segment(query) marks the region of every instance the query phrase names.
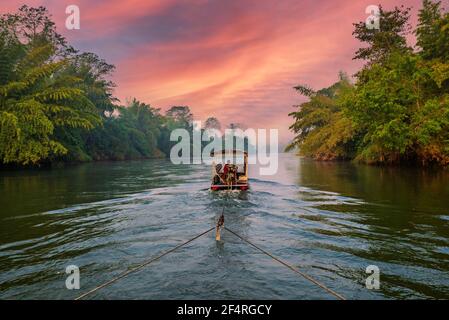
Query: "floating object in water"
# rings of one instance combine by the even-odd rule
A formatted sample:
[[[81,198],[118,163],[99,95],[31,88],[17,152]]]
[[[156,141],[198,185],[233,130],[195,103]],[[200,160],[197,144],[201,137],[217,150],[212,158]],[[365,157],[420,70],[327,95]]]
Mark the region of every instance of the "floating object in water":
[[[218,221],[217,220],[216,231],[216,241],[220,241],[221,239],[221,228],[225,227],[224,226],[224,214],[222,213]],[[224,209],[223,210],[224,212]]]
[[[215,191],[222,190],[249,190],[248,175],[248,153],[244,151],[234,149],[232,150],[223,150],[210,153],[214,160],[212,164],[212,177],[211,190]]]

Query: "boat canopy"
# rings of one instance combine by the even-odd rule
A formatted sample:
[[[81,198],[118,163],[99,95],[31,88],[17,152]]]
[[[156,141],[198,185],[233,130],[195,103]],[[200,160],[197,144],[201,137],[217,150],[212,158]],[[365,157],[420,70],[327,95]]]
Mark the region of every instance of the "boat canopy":
[[[248,153],[245,151],[233,149],[228,149],[230,150],[226,150],[212,151],[210,154],[211,157],[223,155],[227,155],[231,154],[236,155],[243,155],[248,156]]]
[[[221,150],[209,153],[213,159],[213,163],[211,164],[215,165],[221,163],[223,164],[229,161],[234,164],[237,165],[237,171],[240,172],[246,172],[248,157],[248,156],[247,152],[240,150],[233,150],[231,149],[227,150]]]

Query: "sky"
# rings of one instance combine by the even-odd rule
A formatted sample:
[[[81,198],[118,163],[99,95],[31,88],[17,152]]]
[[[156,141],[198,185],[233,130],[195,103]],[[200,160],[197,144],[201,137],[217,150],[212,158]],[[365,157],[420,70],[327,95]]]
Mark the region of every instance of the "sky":
[[[305,99],[292,88],[299,84],[306,84],[316,89],[331,85],[337,80],[339,71],[353,75],[363,63],[352,59],[354,52],[361,45],[352,37],[353,23],[366,20],[365,10],[368,5],[379,4],[388,9],[401,5],[413,8],[412,15],[416,16],[421,0],[256,0],[26,0],[0,0],[0,12],[12,12],[24,4],[32,6],[42,5],[48,8],[54,19],[59,33],[65,36],[74,47],[82,51],[94,52],[117,67],[112,79],[117,85],[115,95],[124,103],[134,97],[164,111],[173,105],[189,105],[196,120],[204,121],[211,116],[217,117],[224,127],[230,123],[240,123],[249,128],[279,129],[281,145],[286,143],[294,136],[288,129],[293,120],[287,116]],[[65,28],[66,6],[77,4],[80,10],[81,26],[79,30],[69,30]]]

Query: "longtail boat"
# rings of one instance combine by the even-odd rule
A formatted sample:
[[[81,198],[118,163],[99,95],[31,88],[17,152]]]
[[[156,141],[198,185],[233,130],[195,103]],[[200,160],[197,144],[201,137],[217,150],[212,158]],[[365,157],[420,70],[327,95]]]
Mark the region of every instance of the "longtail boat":
[[[211,190],[215,191],[222,190],[249,190],[248,175],[248,153],[244,151],[232,149],[233,150],[223,150],[211,152],[211,157],[213,158],[212,167],[212,175]]]

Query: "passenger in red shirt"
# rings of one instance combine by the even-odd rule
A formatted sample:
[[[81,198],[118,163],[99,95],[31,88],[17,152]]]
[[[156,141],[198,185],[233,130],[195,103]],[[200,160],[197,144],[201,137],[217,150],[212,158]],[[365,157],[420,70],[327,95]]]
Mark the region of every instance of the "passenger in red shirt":
[[[228,171],[229,173],[230,165],[230,160],[228,160],[223,169],[224,176],[227,177]]]

